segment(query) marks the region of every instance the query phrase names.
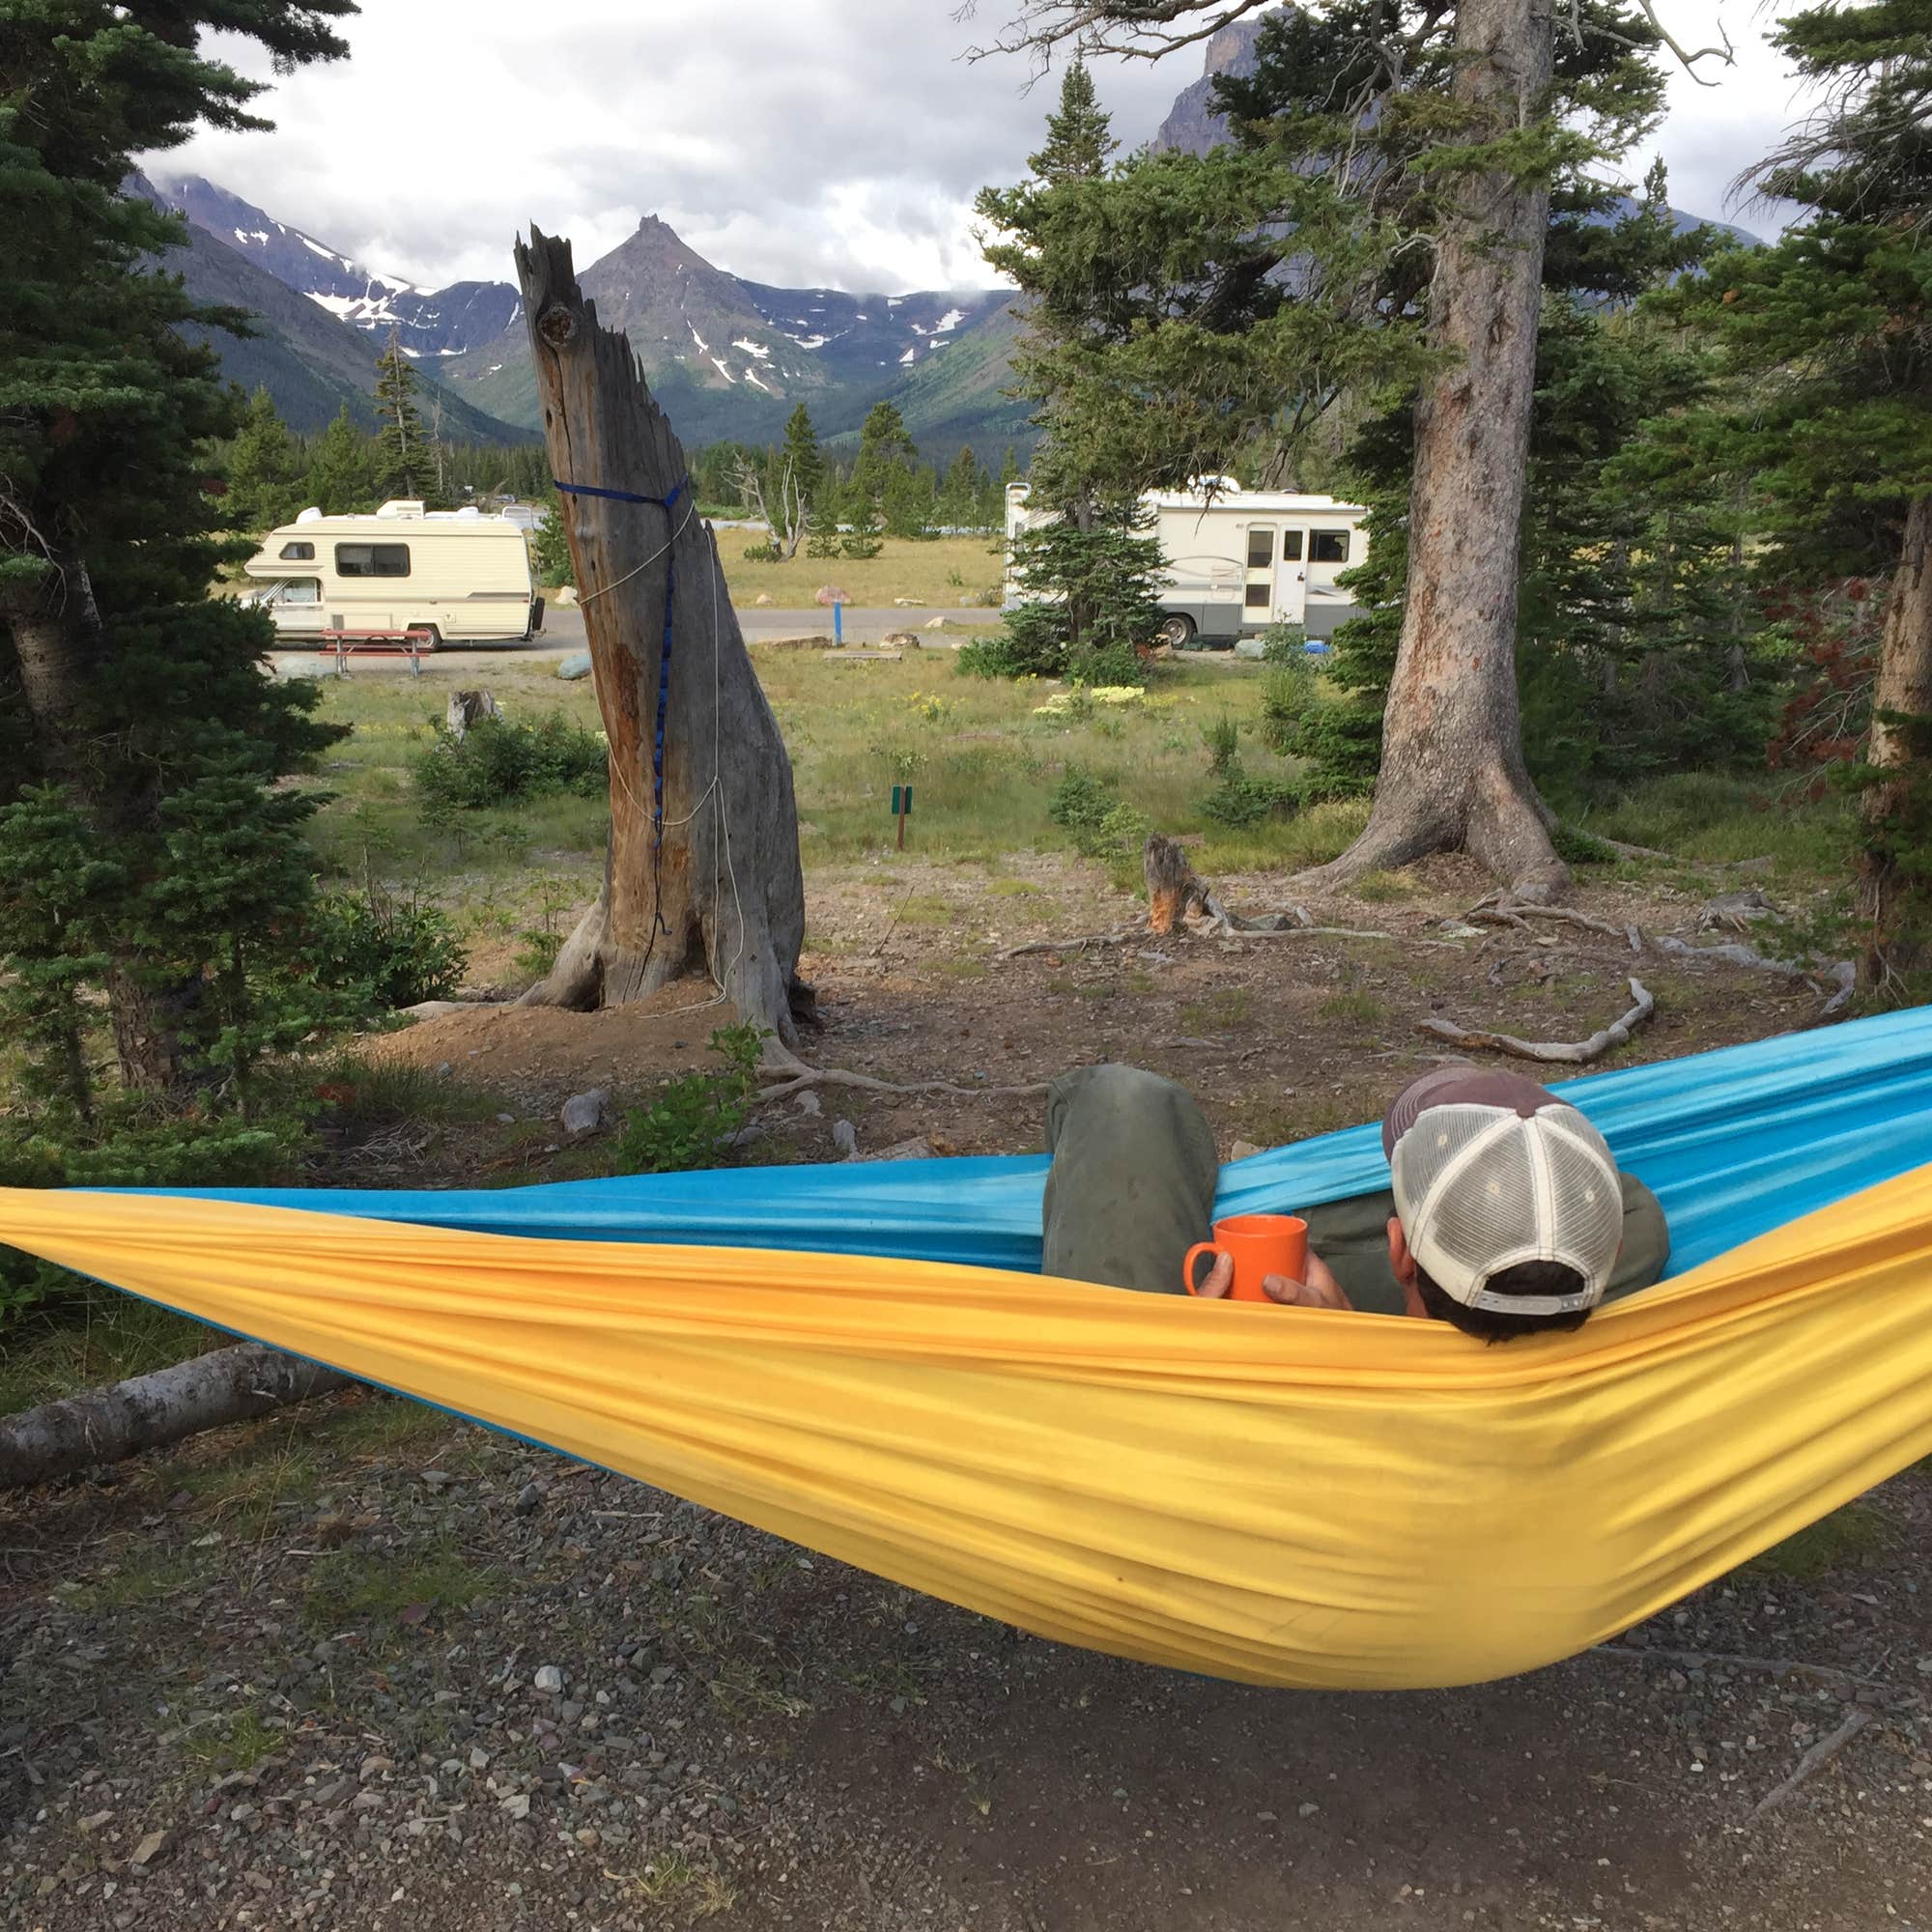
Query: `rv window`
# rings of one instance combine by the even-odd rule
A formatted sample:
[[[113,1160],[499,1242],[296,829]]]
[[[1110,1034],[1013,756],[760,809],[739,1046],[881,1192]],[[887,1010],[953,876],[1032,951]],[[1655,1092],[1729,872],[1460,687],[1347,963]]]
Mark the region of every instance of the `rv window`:
[[[411,569],[410,550],[408,544],[386,543],[354,543],[335,545],[335,563],[338,576],[349,578],[407,578]]]
[[[1244,603],[1246,608],[1266,610],[1270,601],[1270,586],[1264,582],[1253,582],[1246,585]]]
[[[1296,529],[1285,531],[1283,541],[1283,560],[1300,562],[1303,552],[1303,532]]]
[[[285,543],[279,554],[280,559],[287,560],[314,561],[315,552],[313,543],[303,541]]]
[[[284,605],[316,604],[321,601],[319,581],[314,579],[285,580],[275,587],[273,602]]]
[[[1264,568],[1272,563],[1273,532],[1271,527],[1258,527],[1250,530],[1248,539],[1247,561],[1249,568]]]
[[[1350,554],[1350,533],[1346,530],[1315,530],[1310,533],[1310,561],[1323,563],[1340,563],[1348,561]]]

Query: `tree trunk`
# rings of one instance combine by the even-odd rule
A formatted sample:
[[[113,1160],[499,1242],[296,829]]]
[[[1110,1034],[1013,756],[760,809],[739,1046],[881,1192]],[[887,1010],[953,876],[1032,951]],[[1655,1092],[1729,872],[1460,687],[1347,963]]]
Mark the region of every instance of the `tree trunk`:
[[[107,652],[103,628],[85,563],[76,553],[54,556],[41,581],[0,582],[0,618],[13,641],[24,701],[45,774],[67,786],[106,840],[140,829],[154,807],[144,791],[123,791],[107,797],[87,760],[75,752],[76,717],[89,683],[101,671]],[[129,1089],[158,1094],[182,1085],[189,1070],[180,1030],[200,998],[197,984],[156,988],[143,974],[138,957],[126,955],[112,959],[105,978],[122,1083]]]
[[[0,1490],[29,1486],[174,1443],[202,1431],[261,1415],[277,1406],[350,1385],[349,1377],[267,1347],[252,1344],[226,1348],[141,1378],[0,1418]]]
[[[710,528],[698,520],[682,446],[647,388],[626,337],[601,325],[576,284],[569,242],[533,233],[516,251],[553,474],[561,482],[657,499],[641,502],[562,492],[561,505],[610,751],[611,825],[603,892],[526,1002],[587,1009],[643,1000],[682,974],[702,967],[745,1020],[771,1029],[786,1046],[797,1043],[790,1001],[805,923],[791,763],[742,640]],[[654,773],[668,573],[674,565],[668,696],[664,716],[662,816],[656,809]]]
[[[1569,881],[1522,758],[1515,658],[1520,543],[1549,192],[1547,181],[1525,186],[1497,172],[1470,176],[1455,187],[1429,293],[1429,336],[1457,359],[1426,384],[1416,406],[1407,586],[1402,639],[1386,704],[1381,766],[1369,825],[1348,852],[1308,878],[1310,886],[1344,886],[1368,869],[1400,867],[1435,850],[1467,850],[1522,899],[1547,899]],[[1476,115],[1472,143],[1534,123],[1544,111],[1552,71],[1552,16],[1540,0],[1462,0],[1457,10],[1457,102]]]
[[[1932,909],[1910,902],[1925,894],[1925,880],[1898,860],[1899,826],[1912,815],[1912,790],[1929,778],[1922,763],[1914,771],[1914,738],[1923,747],[1925,729],[1895,722],[1901,716],[1919,721],[1932,717],[1932,492],[1912,500],[1900,558],[1889,591],[1880,649],[1867,763],[1897,775],[1865,788],[1861,803],[1865,838],[1859,863],[1859,905],[1870,927],[1861,977],[1868,989],[1879,993],[1905,976],[1924,973],[1932,961],[1932,941],[1927,940]]]

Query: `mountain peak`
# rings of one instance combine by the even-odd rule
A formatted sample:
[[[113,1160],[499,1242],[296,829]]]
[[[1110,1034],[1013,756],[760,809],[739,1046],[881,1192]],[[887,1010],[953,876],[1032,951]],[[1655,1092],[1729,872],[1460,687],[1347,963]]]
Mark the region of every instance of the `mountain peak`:
[[[1278,14],[1293,9],[1273,9],[1264,14],[1242,17],[1217,31],[1206,43],[1203,75],[1179,94],[1170,112],[1150,145],[1154,152],[1176,151],[1204,156],[1227,139],[1226,122],[1213,106],[1213,81],[1219,75],[1246,76],[1255,71],[1257,43],[1265,24]]]

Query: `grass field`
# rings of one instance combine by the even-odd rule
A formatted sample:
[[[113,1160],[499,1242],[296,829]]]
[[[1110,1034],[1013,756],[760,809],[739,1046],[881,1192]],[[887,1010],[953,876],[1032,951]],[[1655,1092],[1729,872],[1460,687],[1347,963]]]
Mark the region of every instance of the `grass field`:
[[[989,681],[961,674],[950,650],[909,654],[902,661],[840,665],[824,652],[753,650],[793,761],[806,867],[851,863],[894,845],[889,798],[895,782],[915,785],[911,844],[923,855],[994,867],[1014,854],[1073,849],[1073,838],[1047,815],[1053,788],[1071,765],[1087,768],[1163,831],[1202,837],[1201,860],[1210,870],[1292,869],[1334,855],[1361,822],[1361,807],[1330,807],[1236,833],[1215,825],[1201,809],[1209,785],[1204,727],[1226,717],[1238,724],[1243,757],[1253,772],[1286,776],[1291,766],[1264,751],[1255,734],[1261,683],[1258,667],[1182,663],[1166,673],[1140,703],[1073,720],[1035,715],[1058,686]],[[318,818],[315,841],[332,873],[461,884],[475,904],[517,890],[518,875],[597,870],[607,817],[602,800],[558,796],[464,815],[451,829],[424,824],[410,784],[410,761],[430,743],[440,709],[435,685],[365,674],[326,686],[323,716],[355,726],[325,775],[334,798]],[[588,683],[564,683],[530,668],[494,677],[491,685],[510,717],[529,719],[554,711],[594,728],[598,714]]]
[[[742,554],[760,534],[756,530],[718,529],[717,539],[732,599],[741,609],[750,606],[762,591],[781,609],[811,606],[817,588],[829,584],[845,590],[853,606],[864,608],[889,607],[899,597],[928,605],[952,608],[970,594],[994,591],[1002,579],[1004,546],[991,536],[951,536],[921,542],[887,538],[881,555],[871,559],[810,558],[802,550],[796,557],[781,563],[748,561]]]

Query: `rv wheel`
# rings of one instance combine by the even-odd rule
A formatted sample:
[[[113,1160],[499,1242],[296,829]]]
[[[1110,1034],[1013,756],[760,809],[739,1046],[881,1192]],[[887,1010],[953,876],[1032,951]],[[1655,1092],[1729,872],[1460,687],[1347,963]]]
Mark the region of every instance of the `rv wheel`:
[[[1197,630],[1194,620],[1183,613],[1175,613],[1167,616],[1160,626],[1157,634],[1162,642],[1177,650],[1186,649],[1194,639]]]

